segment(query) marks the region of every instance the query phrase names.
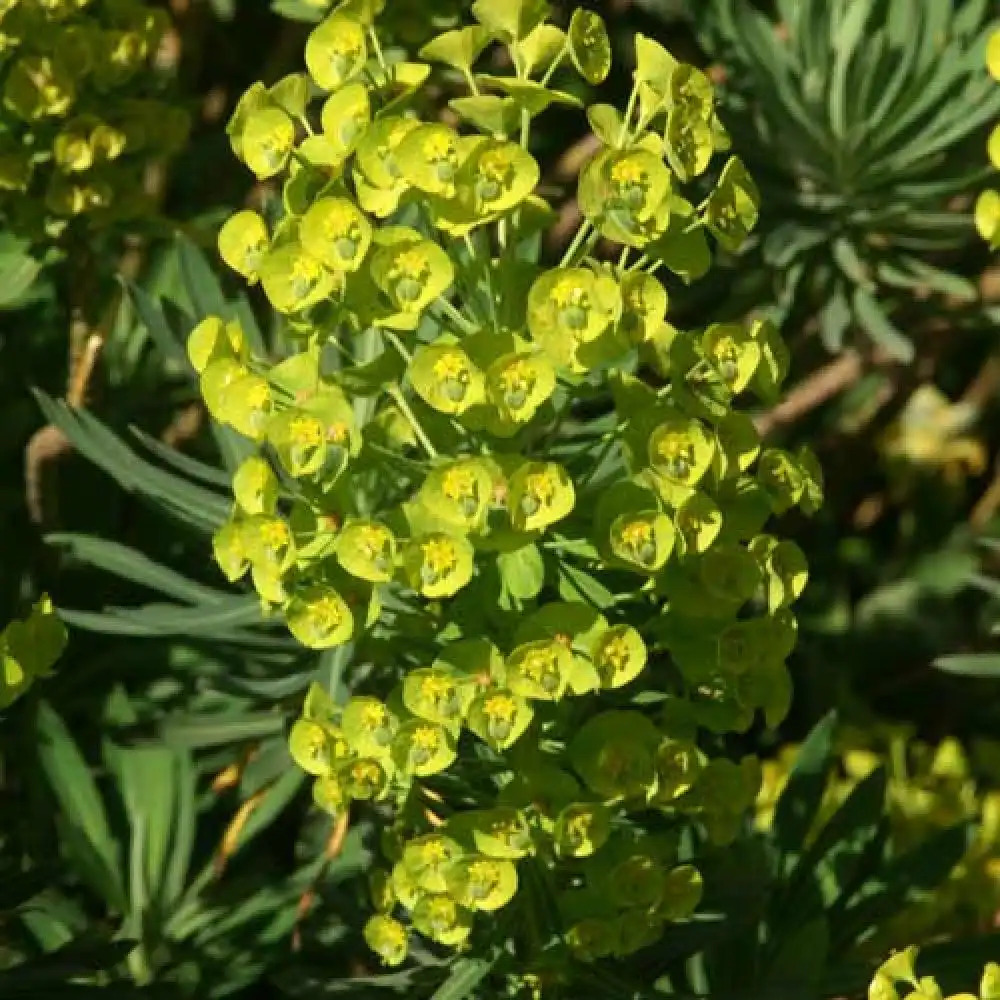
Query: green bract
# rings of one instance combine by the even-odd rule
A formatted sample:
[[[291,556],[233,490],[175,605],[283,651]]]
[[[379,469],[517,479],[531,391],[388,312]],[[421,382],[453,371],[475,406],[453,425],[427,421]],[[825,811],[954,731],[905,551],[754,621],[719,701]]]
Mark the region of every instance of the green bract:
[[[6,708],[32,685],[36,679],[48,676],[66,645],[67,635],[65,627],[55,612],[51,599],[46,594],[33,606],[27,618],[9,623],[0,634],[0,709]]]
[[[733,404],[745,392],[773,405],[789,359],[774,325],[763,321],[677,330],[668,316],[672,280],[693,281],[709,268],[713,241],[733,250],[757,218],[756,189],[737,158],[713,172],[707,159],[725,144],[708,79],[638,35],[635,89],[625,110],[599,104],[587,110],[599,147],[579,178],[580,227],[551,261],[540,251],[558,212],[541,197],[531,130],[550,106],[580,104],[555,75],[574,68],[591,84],[605,79],[612,58],[607,32],[597,14],[575,11],[565,32],[549,23],[541,0],[477,0],[474,26],[454,26],[422,47],[422,57],[444,66],[446,86],[469,84],[444,119],[421,88],[429,69],[378,40],[379,3],[351,0],[336,5],[308,36],[305,74],[251,87],[237,106],[228,130],[235,154],[274,186],[265,216],[240,211],[219,232],[219,253],[281,313],[279,349],[227,318],[207,318],[191,332],[187,351],[211,414],[249,439],[233,478],[235,506],[212,540],[224,576],[252,585],[264,606],[308,648],[328,649],[316,678],[336,678],[343,698],[314,685],[288,738],[293,759],[312,776],[314,803],[343,824],[353,812],[378,818],[387,870],[371,885],[375,910],[364,937],[386,965],[405,962],[411,934],[448,947],[465,947],[478,914],[508,909],[514,927],[542,889],[553,901],[544,931],[581,959],[632,955],[698,906],[701,876],[677,848],[731,837],[757,789],[753,760],[737,765],[722,756],[723,735],[779,722],[789,705],[788,657],[806,571],[799,549],[766,531],[768,515],[796,504],[811,513],[821,501],[821,476],[811,455],[762,447],[750,416]],[[89,158],[117,156],[115,138],[74,119],[59,147],[69,176]],[[517,968],[535,969],[539,954],[515,938]],[[683,190],[696,174],[703,190]]]

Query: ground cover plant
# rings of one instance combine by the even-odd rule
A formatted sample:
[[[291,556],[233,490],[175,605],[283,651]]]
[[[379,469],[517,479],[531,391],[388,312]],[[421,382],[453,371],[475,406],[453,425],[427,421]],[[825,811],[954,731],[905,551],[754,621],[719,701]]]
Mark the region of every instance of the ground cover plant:
[[[449,6],[276,2],[274,59],[228,92],[226,118],[207,100],[188,142],[150,152],[177,154],[176,174],[135,217],[91,213],[53,224],[52,184],[100,184],[101,157],[77,169],[42,150],[10,216],[48,219],[14,255],[49,267],[16,315],[51,318],[84,308],[102,342],[77,392],[41,368],[35,405],[61,446],[60,477],[43,481],[45,550],[9,564],[0,679],[0,990],[12,995],[411,997],[846,997],[993,1000],[998,991],[996,749],[988,738],[993,659],[945,644],[979,607],[954,599],[987,547],[949,542],[918,583],[867,600],[879,628],[887,606],[917,617],[922,585],[940,595],[941,709],[929,730],[930,703],[871,694],[864,665],[879,639],[830,627],[839,558],[829,533],[843,516],[842,445],[820,437],[825,478],[807,425],[783,430],[782,382],[815,356],[796,326],[814,327],[817,306],[806,296],[787,312],[737,286],[716,311],[717,275],[759,275],[759,231],[799,225],[774,183],[747,166],[775,137],[717,97],[713,75],[673,56],[650,17],[501,0]],[[1,14],[14,48],[107,31],[145,66],[179,65],[205,39],[250,26],[238,3],[169,4],[176,21],[138,3],[19,1]],[[948,398],[916,391],[880,443],[896,506],[917,520],[936,474],[949,486],[984,473],[990,446]],[[872,23],[971,100],[988,57],[984,6],[958,3],[903,29],[879,2],[836,13],[848,69],[882,43],[854,30]],[[990,202],[954,171],[958,146],[932,166],[964,200],[942,223],[954,245],[990,238]],[[65,233],[88,239],[97,279],[75,299],[62,279],[77,263]],[[970,115],[934,108],[974,139],[993,112],[988,95]],[[163,92],[162,121],[189,121],[197,102]],[[747,4],[717,3],[705,15],[757,26]],[[938,70],[925,49],[947,37],[966,54]],[[945,274],[941,259],[910,245],[904,266]],[[971,703],[968,674],[976,674],[975,726],[959,724],[953,706]],[[578,136],[584,155],[557,160],[561,128]],[[203,142],[211,149],[212,181],[190,172]],[[159,397],[136,427],[129,396]],[[882,722],[871,709],[890,706],[916,723]],[[911,651],[881,640],[901,671]],[[139,266],[119,254],[142,233]],[[937,508],[934,531],[949,531],[950,508]],[[160,243],[174,211],[184,234]],[[898,226],[929,226],[906,208]],[[128,27],[148,15],[148,38]]]

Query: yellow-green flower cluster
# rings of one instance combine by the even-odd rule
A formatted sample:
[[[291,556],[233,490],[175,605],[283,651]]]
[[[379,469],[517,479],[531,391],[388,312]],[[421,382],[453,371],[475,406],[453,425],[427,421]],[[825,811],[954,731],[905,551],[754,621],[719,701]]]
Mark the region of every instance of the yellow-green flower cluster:
[[[998,1000],[1000,996],[1000,964],[989,962],[984,966],[977,993],[963,992],[945,997],[936,979],[931,976],[918,976],[915,967],[920,953],[916,946],[910,946],[902,950],[895,952],[878,967],[868,989],[868,1000]]]
[[[27,619],[13,621],[0,632],[0,709],[6,708],[31,687],[37,678],[49,675],[66,644],[66,629],[58,617],[48,596],[44,596],[34,605]]]
[[[600,17],[578,10],[564,29],[550,23],[542,0],[476,0],[473,24],[439,34],[412,63],[384,51],[374,26],[375,0],[346,0],[313,30],[305,49],[306,71],[243,95],[228,129],[234,153],[282,198],[278,215],[240,211],[220,231],[219,252],[233,269],[263,290],[294,350],[282,360],[261,355],[235,319],[210,316],[191,333],[188,350],[210,412],[256,446],[234,475],[234,512],[215,537],[215,560],[232,582],[248,576],[266,609],[281,613],[294,637],[314,649],[350,644],[368,679],[343,705],[314,690],[291,734],[292,755],[314,778],[315,801],[336,816],[366,799],[389,826],[385,848],[392,868],[377,882],[367,940],[389,965],[404,961],[412,931],[448,946],[465,942],[478,912],[533,904],[520,885],[526,871],[553,884],[560,938],[582,959],[626,955],[656,941],[666,921],[685,919],[699,903],[700,875],[676,850],[681,831],[692,824],[717,845],[735,837],[759,788],[758,762],[707,756],[702,746],[713,734],[748,730],[759,711],[772,726],[787,712],[791,688],[785,661],[797,634],[791,609],[808,576],[801,550],[764,530],[769,516],[796,506],[811,514],[821,502],[820,474],[811,455],[764,447],[738,398],[775,399],[789,359],[776,330],[766,320],[680,332],[667,321],[670,280],[692,281],[709,267],[712,242],[731,251],[756,220],[756,190],[736,157],[720,165],[709,195],[696,206],[679,192],[727,144],[706,78],[639,35],[633,97],[625,114],[598,104],[586,112],[603,146],[580,178],[581,225],[560,259],[542,262],[539,238],[557,214],[540,195],[530,139],[537,115],[581,102],[556,84],[564,72],[598,84],[610,70],[610,43]],[[413,112],[431,62],[470,89],[441,120]],[[506,49],[512,76],[478,72],[499,50]],[[655,837],[645,827],[651,811],[661,818]]]
[[[812,841],[857,784],[881,765],[887,770],[887,806],[894,850],[901,852],[916,848],[934,834],[965,820],[975,823],[975,834],[964,856],[943,884],[927,899],[910,902],[866,943],[865,950],[869,955],[911,941],[924,942],[942,935],[986,933],[991,928],[1000,905],[1000,745],[982,742],[973,747],[972,762],[960,743],[951,737],[934,746],[914,739],[903,727],[868,727],[863,730],[842,730],[839,766],[830,779],[808,840]],[[763,762],[761,790],[756,803],[757,826],[767,828],[798,749],[790,744],[776,757]]]
[[[47,240],[59,235],[73,220],[84,216],[97,226],[150,213],[152,205],[144,189],[144,167],[176,150],[186,138],[187,116],[181,109],[157,97],[162,82],[153,62],[169,21],[164,11],[140,0],[1,0],[0,5],[0,103],[0,212],[12,229],[32,240]]]
[[[1000,191],[993,189],[986,189],[980,194],[975,207],[975,223],[980,234],[993,250],[1000,248]],[[1000,30],[996,30],[990,38],[987,47],[987,67],[994,80],[1000,82]],[[1000,170],[1000,122],[994,128],[988,140],[988,153],[990,161],[995,169]]]

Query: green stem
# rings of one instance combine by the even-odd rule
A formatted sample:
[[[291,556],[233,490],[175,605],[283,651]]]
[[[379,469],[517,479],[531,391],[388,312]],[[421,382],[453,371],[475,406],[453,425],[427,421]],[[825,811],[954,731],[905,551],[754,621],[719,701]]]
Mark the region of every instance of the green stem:
[[[573,240],[564,254],[559,266],[562,268],[569,266],[587,238],[590,234],[592,228],[592,224],[589,219],[584,219]]]
[[[401,392],[398,385],[390,385],[386,391],[399,408],[410,425],[418,439],[430,458],[434,459],[438,458],[438,453]]]
[[[463,333],[470,334],[477,332],[477,327],[446,299],[439,297],[436,301],[436,305]]]
[[[412,361],[412,356],[399,337],[392,331],[385,329],[382,335],[391,342],[408,366]]]
[[[619,133],[617,146],[621,147],[629,136],[629,124],[633,114],[638,93],[637,87],[633,86],[627,105],[621,128]]]

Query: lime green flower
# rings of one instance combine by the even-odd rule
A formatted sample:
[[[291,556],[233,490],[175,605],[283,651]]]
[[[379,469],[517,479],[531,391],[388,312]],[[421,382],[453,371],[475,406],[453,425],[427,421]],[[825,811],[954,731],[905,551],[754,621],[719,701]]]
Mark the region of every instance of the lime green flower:
[[[576,343],[586,343],[597,339],[617,318],[621,310],[621,293],[617,284],[610,276],[583,268],[567,268],[546,271],[533,284],[528,296],[528,324],[532,336],[544,345],[554,338]]]
[[[326,267],[334,271],[354,271],[360,267],[371,243],[372,231],[370,224],[361,212],[349,199],[330,197],[315,201],[302,218],[299,235],[303,248]]]
[[[300,244],[292,242],[273,249],[264,257],[260,265],[260,277],[265,293],[272,304],[279,312],[288,313],[300,312],[320,302],[331,294],[335,287],[335,277],[319,259],[310,253]]]
[[[600,677],[602,687],[612,689],[622,687],[638,677],[645,667],[647,659],[647,649],[638,631],[630,625],[615,625],[600,634],[593,646],[592,653],[594,664]]]
[[[374,281],[399,313],[416,316],[450,287],[454,278],[454,268],[448,255],[436,244],[424,239],[412,230],[398,229],[393,231],[383,230],[380,236],[391,241],[380,244],[372,255],[371,272]]]
[[[226,264],[253,284],[259,279],[260,265],[269,247],[269,236],[267,226],[264,220],[258,213],[247,210],[235,214],[228,219],[219,232],[218,241],[219,252]]]
[[[3,102],[7,108],[26,121],[31,122],[50,117],[61,117],[69,111],[76,97],[76,91],[71,75],[51,59],[45,56],[26,55],[16,60],[7,72],[3,88]]]
[[[544,356],[518,353],[510,353],[497,358],[485,372],[487,397],[496,408],[502,420],[517,425],[525,423],[533,417],[541,405],[551,396],[556,384],[555,370]]]
[[[504,689],[488,689],[474,699],[469,708],[467,722],[469,729],[495,750],[500,751],[510,748],[525,733],[533,718],[533,710],[526,699]]]
[[[655,761],[657,780],[656,784],[655,801],[663,805],[668,805],[686,793],[694,786],[703,765],[703,758],[697,747],[692,743],[668,738],[662,741],[657,749]]]
[[[250,567],[250,559],[244,539],[243,523],[239,520],[231,518],[219,527],[213,535],[212,543],[213,557],[228,581],[235,582],[243,577]]]
[[[37,678],[49,676],[54,665],[64,650],[67,640],[66,628],[58,616],[48,595],[43,595],[32,607],[27,619],[11,621],[0,633],[0,708],[6,708],[30,687]]]
[[[452,726],[462,721],[473,696],[472,686],[442,668],[423,668],[408,672],[403,684],[403,703],[412,714],[424,720],[443,726]]]
[[[234,474],[233,481],[233,494],[240,509],[247,515],[263,514],[270,515],[274,514],[279,493],[279,484],[276,476],[267,461],[259,456],[251,455],[242,462]]]
[[[975,207],[974,218],[976,227],[980,235],[990,246],[992,250],[1000,249],[1000,192],[992,189],[986,189],[978,197]]]
[[[600,849],[607,841],[611,832],[611,813],[603,803],[573,803],[562,809],[556,819],[553,834],[556,849],[563,856],[577,858],[589,857]]]
[[[515,860],[528,856],[534,847],[531,830],[522,811],[514,808],[499,807],[494,809],[465,811],[448,819],[447,832],[463,843],[470,841],[477,852],[489,858]]]
[[[733,252],[739,250],[756,223],[758,216],[759,192],[744,166],[738,157],[732,157],[728,162],[708,199],[706,211],[706,225],[724,248]]]
[[[483,221],[514,208],[532,193],[539,180],[540,169],[534,158],[518,144],[503,140],[494,140],[482,138],[476,145],[463,163],[458,179],[464,207],[478,220]]]
[[[456,196],[456,183],[459,167],[468,150],[468,142],[464,147],[458,133],[444,125],[434,124],[422,124],[408,132],[402,137],[395,151],[394,159],[402,175],[409,184],[425,193],[448,199]]]
[[[761,360],[761,350],[759,345],[744,329],[741,324],[713,324],[704,333],[701,344],[706,356],[713,362],[723,379],[733,393],[739,393],[748,387]]]
[[[534,531],[541,530],[565,518],[572,510],[575,504],[575,493],[572,481],[564,469],[555,462],[527,462],[520,466],[510,478],[508,499],[511,522],[518,531]]]
[[[420,490],[419,499],[433,517],[451,528],[464,532],[478,531],[483,525],[492,493],[492,478],[489,468],[479,459],[460,459],[435,468],[430,472]]]
[[[419,127],[419,123],[410,118],[387,116],[378,118],[363,134],[357,142],[356,153],[355,187],[360,205],[366,211],[380,218],[386,218],[397,209],[402,194],[409,188],[397,159],[397,150],[403,139],[411,132]]]
[[[417,889],[429,893],[443,893],[447,891],[448,881],[448,873],[452,865],[464,856],[463,848],[458,842],[446,835],[439,833],[434,833],[414,838],[405,844],[399,866],[409,875]]]
[[[592,717],[575,734],[568,749],[569,759],[575,769],[593,791],[602,796],[631,798],[644,797],[653,791],[655,784],[655,755],[660,739],[657,730],[645,716],[633,711],[608,711]]]
[[[471,580],[474,567],[473,549],[468,540],[463,537],[442,532],[432,532],[409,541],[402,554],[402,562],[414,590],[428,598],[451,597],[465,586]]]
[[[247,351],[244,336],[238,322],[226,323],[218,317],[210,316],[198,323],[189,334],[187,345],[188,356],[196,372],[202,374],[210,362],[222,359],[233,361],[245,358]]]
[[[578,196],[582,211],[608,239],[632,246],[643,246],[665,231],[669,221],[670,173],[660,157],[644,148],[628,150],[605,150],[588,163],[581,173]]]
[[[392,578],[397,552],[397,543],[394,534],[383,524],[373,521],[352,521],[345,525],[337,540],[336,553],[340,565],[352,576],[374,583],[386,582]]]
[[[610,529],[610,543],[612,552],[621,560],[644,572],[657,572],[665,565],[673,549],[676,533],[670,520],[660,511],[639,511],[641,512],[623,514],[616,518]]]
[[[460,347],[442,344],[420,347],[415,353],[408,373],[414,389],[428,405],[442,413],[459,415],[472,406],[482,401],[485,394],[485,382],[483,374]]]
[[[492,912],[505,906],[513,899],[518,887],[517,869],[511,861],[480,856],[472,856],[455,862],[448,872],[448,892],[462,906],[475,911]]]
[[[289,736],[289,750],[293,759],[299,767],[311,775],[320,776],[331,773],[337,760],[342,755],[338,753],[338,744],[336,736],[326,727],[312,720],[301,718],[294,723]]]
[[[472,914],[448,896],[443,895],[423,896],[413,909],[412,916],[414,927],[427,937],[443,945],[454,947],[465,941],[470,934],[472,923]]]
[[[392,759],[397,768],[403,773],[423,777],[439,773],[449,768],[456,758],[454,738],[445,727],[420,719],[416,719],[401,725],[394,738],[392,749]]]
[[[623,332],[631,343],[638,344],[653,340],[663,325],[668,305],[668,298],[666,290],[660,282],[650,275],[640,271],[627,273],[622,279],[621,286],[623,305],[620,323]]]
[[[408,951],[408,938],[406,929],[400,922],[384,914],[376,914],[368,919],[363,930],[363,935],[367,944],[381,959],[384,964],[391,967],[399,966],[405,961]]]
[[[336,90],[361,72],[367,57],[367,50],[364,31],[360,24],[348,18],[334,14],[318,25],[311,33],[306,43],[305,61],[310,74],[319,87],[328,91]]]
[[[565,644],[553,639],[528,642],[517,646],[507,657],[505,662],[507,684],[513,694],[532,699],[558,701],[564,694],[568,684],[573,661],[572,654]]]
[[[387,769],[389,759],[360,758],[341,762],[337,776],[346,797],[358,801],[378,800],[384,798],[389,788],[390,775]]]
[[[330,587],[315,585],[294,594],[284,610],[289,630],[303,645],[315,649],[329,648],[344,643],[351,637],[354,627],[353,615],[342,596]]]
[[[344,86],[330,95],[324,103],[321,113],[321,123],[324,136],[332,143],[334,151],[344,160],[357,146],[371,120],[371,109],[368,89],[362,83],[352,83]]]
[[[343,710],[341,725],[344,736],[353,751],[360,756],[381,758],[390,755],[393,738],[398,728],[398,722],[385,704],[375,698],[366,696],[355,696],[348,701]]]
[[[715,448],[715,441],[700,422],[693,418],[686,418],[678,415],[663,422],[656,427],[650,436],[648,448],[650,464],[655,471],[669,480],[684,486],[693,486],[701,480],[710,467]]]

